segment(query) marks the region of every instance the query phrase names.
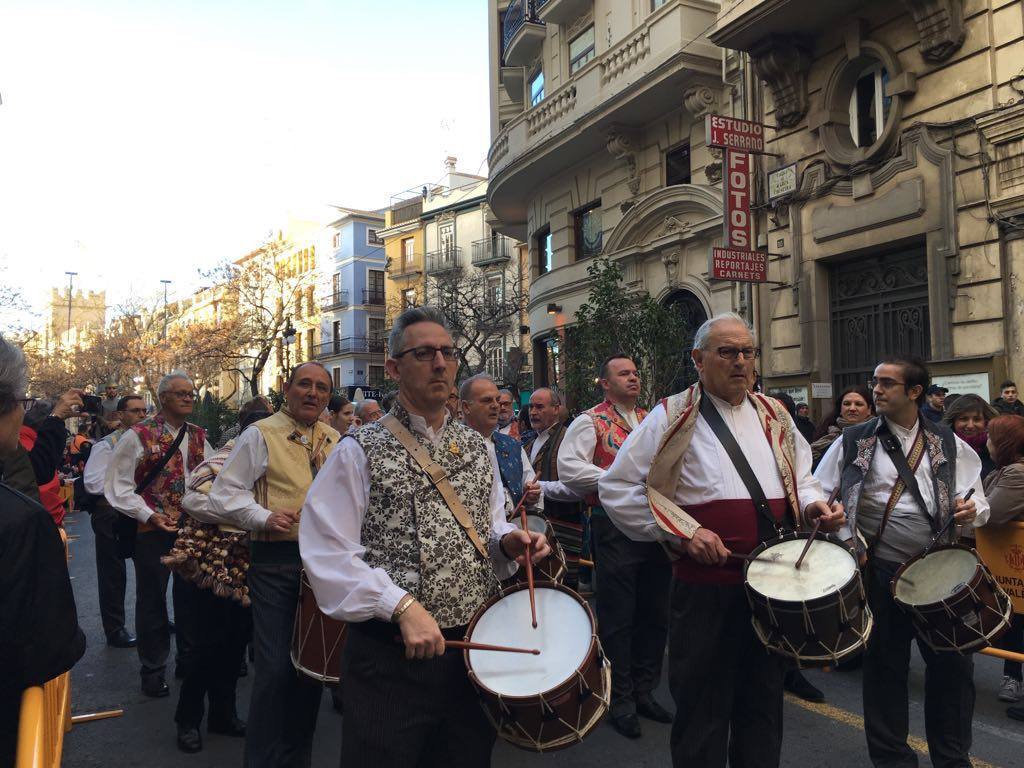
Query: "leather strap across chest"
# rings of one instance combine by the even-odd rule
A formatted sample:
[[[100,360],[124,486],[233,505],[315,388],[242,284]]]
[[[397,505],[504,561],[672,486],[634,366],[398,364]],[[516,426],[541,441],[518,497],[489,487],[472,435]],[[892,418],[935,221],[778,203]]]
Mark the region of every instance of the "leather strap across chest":
[[[468,511],[448,478],[446,470],[432,458],[430,454],[407,428],[393,415],[387,414],[379,421],[400,443],[421,468],[441,495],[455,519],[463,529],[478,553],[485,561],[489,560],[487,550],[480,538]]]

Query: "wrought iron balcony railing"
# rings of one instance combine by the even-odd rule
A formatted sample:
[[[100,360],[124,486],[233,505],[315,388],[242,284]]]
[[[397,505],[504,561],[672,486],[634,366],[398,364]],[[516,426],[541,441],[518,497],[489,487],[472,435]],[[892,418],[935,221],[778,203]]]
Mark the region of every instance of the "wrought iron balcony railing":
[[[462,250],[460,247],[452,247],[432,252],[426,255],[426,270],[428,274],[437,274],[460,269],[462,265],[462,258],[461,254]]]
[[[471,261],[473,266],[480,267],[506,262],[510,260],[514,252],[514,242],[509,238],[501,236],[478,240],[472,243],[472,254]]]
[[[325,341],[318,345],[316,352],[316,359],[322,359],[339,356],[361,354],[383,354],[385,350],[385,338],[346,336]]]
[[[321,308],[322,312],[328,312],[349,306],[349,290],[340,290],[332,292],[322,299]]]
[[[407,258],[403,256],[396,259],[391,259],[387,269],[391,278],[402,278],[417,275],[422,272],[422,257],[418,254],[414,254]]]
[[[383,306],[385,303],[385,293],[383,289],[369,288],[362,291],[364,305],[378,305]]]

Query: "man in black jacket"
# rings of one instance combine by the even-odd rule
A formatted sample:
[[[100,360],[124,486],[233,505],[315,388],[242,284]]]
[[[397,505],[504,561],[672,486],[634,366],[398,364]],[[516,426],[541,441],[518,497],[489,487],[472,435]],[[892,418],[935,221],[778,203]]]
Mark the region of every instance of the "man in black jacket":
[[[64,547],[58,530],[46,510],[24,494],[0,481],[0,627],[5,628],[0,638],[0,765],[14,765],[21,696],[26,688],[42,684],[71,668],[85,652],[85,637],[78,625],[76,608],[68,573]],[[19,432],[24,414],[25,364],[21,350],[0,337],[0,460],[16,454]]]
[[[1006,380],[1001,384],[1000,391],[1000,397],[993,400],[992,405],[1002,414],[1024,416],[1024,405],[1019,398],[1018,391],[1015,382],[1011,380]]]

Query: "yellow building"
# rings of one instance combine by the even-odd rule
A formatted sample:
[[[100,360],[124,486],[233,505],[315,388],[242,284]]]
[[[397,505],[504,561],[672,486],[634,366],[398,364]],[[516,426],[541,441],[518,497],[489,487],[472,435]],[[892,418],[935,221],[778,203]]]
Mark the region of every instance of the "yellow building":
[[[407,307],[424,303],[425,288],[424,255],[425,226],[421,219],[423,208],[423,194],[419,193],[394,202],[385,212],[385,228],[378,231],[378,236],[384,241],[387,264],[385,283],[385,291],[387,326],[390,327],[394,317]]]

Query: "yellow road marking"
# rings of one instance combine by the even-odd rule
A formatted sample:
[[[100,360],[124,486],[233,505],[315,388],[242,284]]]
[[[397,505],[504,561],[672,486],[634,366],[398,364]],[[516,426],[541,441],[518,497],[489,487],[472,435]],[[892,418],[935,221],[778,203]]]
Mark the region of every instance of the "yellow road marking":
[[[828,704],[811,703],[786,692],[784,700],[807,710],[860,730],[864,730],[864,722],[863,717]],[[928,756],[928,749],[927,742],[923,739],[911,735],[907,738],[909,746],[921,755]],[[991,763],[972,757],[973,768],[998,768]]]

